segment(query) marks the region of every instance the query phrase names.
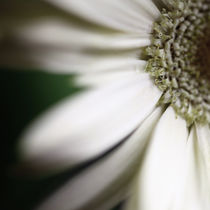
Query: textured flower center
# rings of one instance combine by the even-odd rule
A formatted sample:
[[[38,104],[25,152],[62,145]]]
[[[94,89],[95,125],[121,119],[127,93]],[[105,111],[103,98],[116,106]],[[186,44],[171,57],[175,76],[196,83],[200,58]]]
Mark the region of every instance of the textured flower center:
[[[210,0],[174,0],[170,11],[163,10],[159,19],[154,25],[152,34],[153,38],[151,46],[146,48],[146,55],[148,59],[146,71],[149,72],[154,81],[154,82],[163,93],[163,94],[159,102],[161,104],[171,104],[177,114],[185,118],[189,126],[196,121],[200,123],[210,123]]]

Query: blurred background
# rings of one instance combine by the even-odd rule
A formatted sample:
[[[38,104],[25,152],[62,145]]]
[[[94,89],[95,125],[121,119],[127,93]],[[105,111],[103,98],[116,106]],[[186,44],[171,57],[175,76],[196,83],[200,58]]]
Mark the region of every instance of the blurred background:
[[[1,98],[1,113],[3,125],[1,141],[2,139],[2,158],[1,158],[3,170],[2,174],[4,202],[4,210],[31,210],[41,200],[65,181],[74,174],[72,171],[46,178],[30,178],[25,176],[19,171],[14,171],[13,167],[18,161],[18,155],[17,150],[18,138],[25,126],[39,114],[44,111],[50,106],[66,96],[72,95],[82,89],[80,88],[76,88],[73,82],[73,76],[61,75],[45,73],[40,71],[20,71],[22,70],[1,69],[1,74],[0,81],[2,97]]]
[[[87,167],[91,162],[69,171],[67,170],[62,173],[46,177],[38,177],[26,176],[27,171],[15,170],[13,166],[18,162],[18,155],[17,150],[18,138],[26,125],[38,115],[46,110],[46,109],[60,100],[70,95],[73,95],[84,89],[81,87],[76,87],[74,81],[74,75],[63,75],[46,73],[41,71],[14,70],[3,68],[1,68],[1,74],[0,81],[2,97],[1,98],[1,117],[3,124],[3,128],[1,134],[2,147],[1,148],[1,163],[3,169],[1,175],[3,197],[1,207],[2,210],[32,210],[51,193],[56,190],[67,181],[77,175],[82,170]],[[114,210],[120,209],[123,203],[120,203]]]

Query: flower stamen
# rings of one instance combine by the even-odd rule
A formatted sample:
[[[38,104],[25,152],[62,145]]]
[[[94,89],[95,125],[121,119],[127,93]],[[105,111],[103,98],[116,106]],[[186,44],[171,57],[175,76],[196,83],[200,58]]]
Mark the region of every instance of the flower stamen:
[[[168,10],[163,9],[159,20],[154,24],[152,36],[153,37],[151,46],[147,47],[145,52],[148,59],[146,70],[152,77],[156,85],[163,93],[163,94],[158,104],[164,104],[169,103],[173,107],[177,114],[183,117],[189,125],[196,121],[200,123],[210,123],[210,25],[210,1],[206,0],[173,0],[173,9]]]

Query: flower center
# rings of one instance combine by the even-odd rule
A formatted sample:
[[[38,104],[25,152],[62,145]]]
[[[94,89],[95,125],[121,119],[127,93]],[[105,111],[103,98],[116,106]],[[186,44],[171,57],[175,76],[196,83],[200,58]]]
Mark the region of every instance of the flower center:
[[[148,60],[146,70],[150,74],[154,81],[154,82],[163,93],[163,94],[158,104],[171,104],[177,114],[185,118],[189,126],[196,121],[200,123],[210,123],[210,0],[174,0],[170,10],[163,9],[160,17],[154,25],[153,28],[153,37],[151,46],[147,47],[145,51]]]

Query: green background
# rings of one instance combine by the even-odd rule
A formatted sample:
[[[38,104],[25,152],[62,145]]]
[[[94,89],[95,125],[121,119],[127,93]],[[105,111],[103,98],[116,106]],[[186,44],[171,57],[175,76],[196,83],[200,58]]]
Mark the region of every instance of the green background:
[[[10,170],[10,166],[16,163],[18,157],[16,152],[16,148],[18,137],[21,133],[21,132],[30,121],[43,112],[52,105],[64,98],[75,94],[83,90],[83,88],[74,86],[74,75],[61,75],[48,73],[41,71],[26,71],[16,70],[14,71],[10,69],[1,69],[0,86],[1,84],[1,117],[3,124],[3,130],[1,133],[1,140],[2,144],[1,159],[3,171],[1,174],[3,183],[3,201],[2,205],[4,210],[32,210],[37,204],[43,200],[52,192],[71,178],[77,175],[80,171],[89,166],[92,162],[87,163],[78,167],[73,170],[66,171],[57,175],[52,176],[45,178],[35,179],[16,175]],[[114,209],[120,209],[120,205]]]

